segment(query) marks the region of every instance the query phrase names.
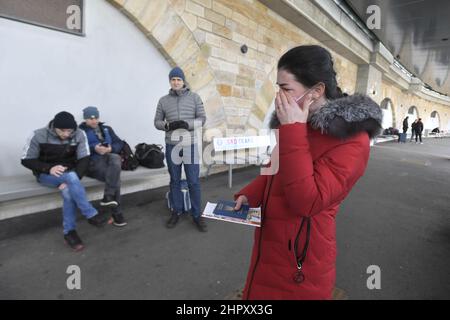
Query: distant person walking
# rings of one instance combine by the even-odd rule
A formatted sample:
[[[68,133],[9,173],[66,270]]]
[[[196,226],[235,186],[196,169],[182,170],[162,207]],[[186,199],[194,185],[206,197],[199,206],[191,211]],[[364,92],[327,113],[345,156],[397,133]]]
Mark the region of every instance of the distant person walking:
[[[418,119],[415,119],[411,126],[411,132],[412,130],[411,135],[410,142],[412,142],[415,136],[417,123],[418,121]]]
[[[409,117],[407,116],[403,121],[403,133],[406,134],[409,127],[408,120]]]
[[[423,144],[422,139],[422,134],[424,127],[423,123],[421,118],[419,118],[417,124],[416,122],[415,131],[415,142],[418,143],[418,137],[420,140],[420,144]]]

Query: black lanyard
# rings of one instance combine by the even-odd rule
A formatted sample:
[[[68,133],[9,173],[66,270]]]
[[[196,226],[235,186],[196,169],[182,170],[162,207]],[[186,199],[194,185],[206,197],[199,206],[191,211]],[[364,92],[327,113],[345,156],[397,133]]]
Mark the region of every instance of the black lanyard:
[[[293,278],[294,281],[298,283],[302,283],[304,281],[305,277],[302,271],[304,261],[305,261],[308,248],[310,239],[310,228],[311,224],[310,217],[303,217],[302,220],[300,228],[295,240],[294,247],[294,254],[297,264],[297,268],[298,270],[294,273]],[[298,250],[298,244],[300,236],[302,232],[305,222],[306,220],[307,226],[307,232],[305,244],[303,248],[302,252],[300,256],[297,256]]]

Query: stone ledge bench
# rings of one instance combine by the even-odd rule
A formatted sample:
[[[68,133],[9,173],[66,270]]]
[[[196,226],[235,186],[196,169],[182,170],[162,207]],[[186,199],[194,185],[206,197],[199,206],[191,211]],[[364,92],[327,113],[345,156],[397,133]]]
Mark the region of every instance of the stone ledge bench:
[[[16,217],[37,212],[50,210],[62,207],[62,199],[58,189],[41,186],[30,172],[29,174],[0,178],[0,220]],[[158,169],[148,169],[143,167],[139,167],[134,171],[123,171],[121,176],[122,184],[121,190],[123,194],[135,192],[161,187],[169,184],[169,177],[166,167]],[[103,198],[104,183],[85,176],[81,181],[86,188],[88,198],[91,202]]]
[[[58,189],[45,187],[38,184],[34,176],[30,172],[22,175],[7,177],[0,177],[0,221],[11,218],[18,217],[34,213],[57,209],[62,207],[62,199]],[[168,186],[170,181],[170,177],[166,167],[158,169],[150,169],[143,167],[139,167],[134,171],[122,171],[121,180],[122,181],[121,190],[122,195]],[[87,194],[89,201],[95,201],[103,198],[104,187],[104,183],[85,176],[81,181],[86,188]],[[227,166],[217,166],[212,174],[220,173],[227,170]],[[201,165],[200,170],[200,177],[206,177],[207,168]]]

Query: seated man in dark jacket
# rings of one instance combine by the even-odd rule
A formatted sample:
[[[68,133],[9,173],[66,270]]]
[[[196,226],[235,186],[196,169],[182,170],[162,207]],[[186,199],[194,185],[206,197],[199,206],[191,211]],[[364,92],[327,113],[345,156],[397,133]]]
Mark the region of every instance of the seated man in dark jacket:
[[[105,189],[103,199],[99,205],[106,207],[110,207],[112,211],[113,224],[121,227],[127,224],[120,209],[121,158],[119,154],[123,146],[123,142],[114,132],[112,128],[99,121],[99,112],[97,108],[91,106],[83,109],[83,116],[85,120],[79,127],[86,132],[91,154],[87,175],[97,180],[105,182]]]
[[[85,189],[80,180],[84,175],[88,167],[90,151],[87,146],[86,136],[82,130],[77,129],[77,124],[71,114],[67,112],[59,112],[47,127],[36,130],[26,144],[21,164],[32,170],[38,182],[47,187],[59,188],[63,198],[63,219],[64,239],[69,246],[76,251],[82,250],[84,246],[76,231],[76,213],[78,208],[87,219],[90,224],[99,227],[105,224],[105,220],[89,202],[86,195]]]

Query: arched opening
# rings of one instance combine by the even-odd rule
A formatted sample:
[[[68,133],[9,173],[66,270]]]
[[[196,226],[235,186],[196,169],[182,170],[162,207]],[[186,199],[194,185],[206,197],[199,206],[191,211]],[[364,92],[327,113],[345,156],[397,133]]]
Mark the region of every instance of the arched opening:
[[[380,105],[382,110],[383,116],[383,120],[382,125],[383,129],[386,129],[391,127],[395,127],[395,122],[396,124],[395,117],[395,113],[394,113],[392,100],[388,98],[385,98],[381,103]]]
[[[408,118],[408,122],[409,126],[408,130],[412,130],[412,124],[413,124],[415,120],[419,118],[419,115],[417,107],[413,106],[411,106],[408,110],[407,114]],[[411,133],[412,136],[412,131],[410,131]],[[409,133],[406,134],[410,135]]]
[[[409,118],[410,123],[414,122],[415,120],[419,118],[419,115],[417,107],[413,106],[412,106],[408,109],[408,113],[407,115]]]
[[[436,128],[438,128],[442,130],[440,123],[440,117],[438,112],[437,111],[433,111],[430,116],[430,118],[428,122],[426,123],[429,124],[425,127],[428,129],[432,130]]]

